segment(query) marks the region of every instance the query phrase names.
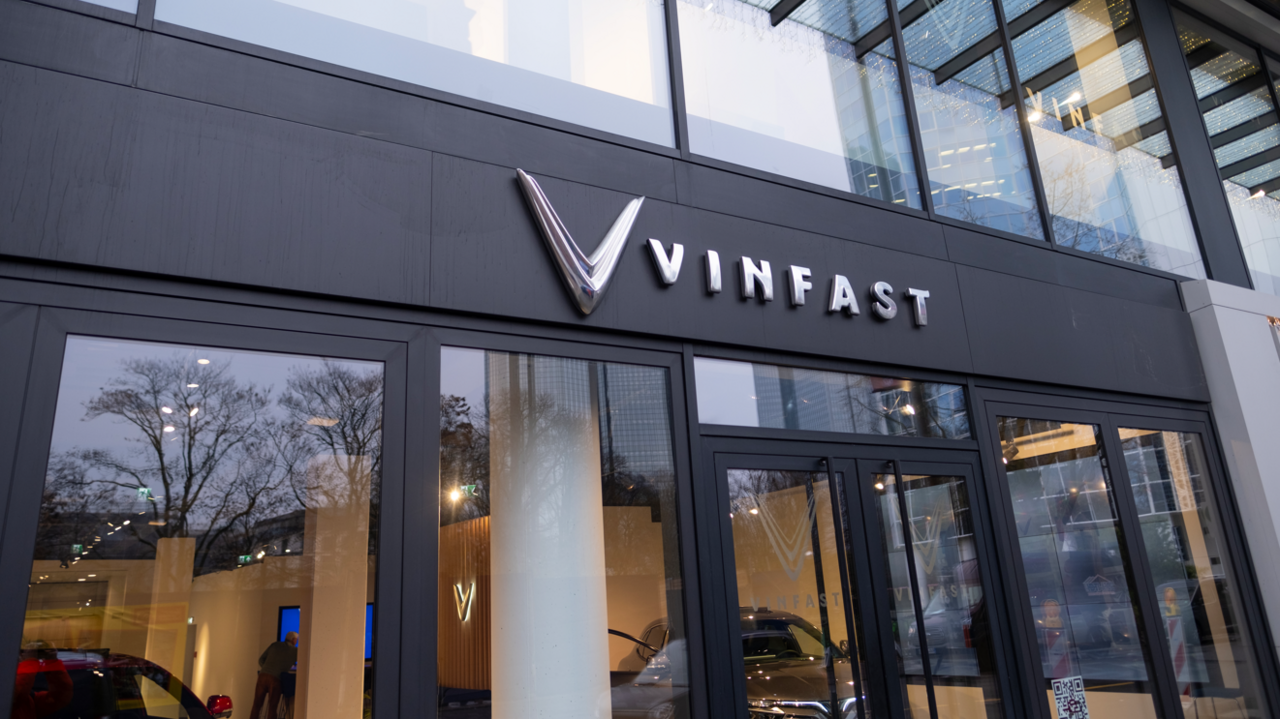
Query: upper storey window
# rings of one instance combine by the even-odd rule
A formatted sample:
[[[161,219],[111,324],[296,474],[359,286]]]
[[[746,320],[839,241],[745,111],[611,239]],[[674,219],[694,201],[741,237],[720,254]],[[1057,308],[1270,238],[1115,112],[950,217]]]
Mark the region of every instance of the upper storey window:
[[[1221,176],[1255,289],[1280,295],[1280,133],[1270,74],[1254,49],[1179,12],[1177,16],[1179,35]]]
[[[1192,277],[1205,277],[1180,178],[1135,14],[1128,0],[1041,1],[1003,0],[1020,87],[1018,91],[1033,141],[1054,241],[1060,245]],[[1000,95],[1001,105],[1015,101],[1012,91]]]
[[[771,23],[772,0],[715,0],[680,1],[678,5],[691,152],[914,208],[922,207],[897,63],[884,0],[854,0],[844,3],[809,0],[774,28]]]
[[[662,145],[674,145],[662,4],[659,0],[523,0],[509,3],[501,0],[364,0],[358,3],[335,0],[157,0],[155,19],[327,62]]]

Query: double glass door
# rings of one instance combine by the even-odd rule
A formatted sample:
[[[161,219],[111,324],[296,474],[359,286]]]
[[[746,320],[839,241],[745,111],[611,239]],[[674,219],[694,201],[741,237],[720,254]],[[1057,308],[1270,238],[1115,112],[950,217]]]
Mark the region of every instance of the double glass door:
[[[712,452],[726,527],[722,534],[730,641],[742,671],[733,671],[739,717],[909,717],[913,719],[974,719],[1003,716],[986,573],[988,552],[974,502],[977,457],[961,452],[835,447],[824,456],[811,446],[769,445],[770,454],[759,454],[759,441],[744,445],[729,440]]]

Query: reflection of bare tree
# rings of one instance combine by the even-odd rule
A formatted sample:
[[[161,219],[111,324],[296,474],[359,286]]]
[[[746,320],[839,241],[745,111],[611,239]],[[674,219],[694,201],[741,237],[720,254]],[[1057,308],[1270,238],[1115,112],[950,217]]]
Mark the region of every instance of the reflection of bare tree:
[[[360,372],[348,365],[327,363],[317,368],[294,368],[278,405],[286,411],[288,434],[278,445],[281,459],[287,468],[288,484],[298,503],[303,507],[326,506],[361,506],[367,501],[377,506],[378,479],[381,469],[381,447],[383,384],[380,370]],[[320,477],[321,467],[337,471],[336,479]],[[315,458],[323,458],[318,466]]]
[[[1121,188],[1116,199],[1123,207],[1123,211],[1116,217],[1100,217],[1099,192],[1094,186],[1103,177],[1114,183],[1121,182],[1121,176],[1114,167],[1099,172],[1085,156],[1087,152],[1102,152],[1087,144],[1079,148],[1066,150],[1049,160],[1041,175],[1053,220],[1054,239],[1057,244],[1143,265],[1150,264],[1144,243],[1132,226],[1134,214],[1126,192]],[[1112,163],[1116,161],[1112,156],[1094,161]],[[1102,196],[1108,199],[1111,193],[1103,191]]]
[[[194,537],[197,574],[234,567],[239,556],[253,553],[266,543],[273,521],[308,504],[298,488],[304,487],[309,457],[323,456],[344,470],[344,480],[331,487],[370,496],[379,465],[382,383],[379,369],[363,374],[341,364],[327,363],[320,369],[294,368],[276,410],[270,389],[237,379],[229,362],[190,366],[185,356],[166,358],[132,358],[122,361],[122,372],[87,403],[85,419],[113,418],[131,428],[124,447],[78,448],[51,456],[43,503],[37,558],[75,560],[74,554],[88,558],[153,558],[160,538]],[[135,540],[127,545],[104,544],[104,538],[118,533]]]
[[[53,457],[49,491],[81,478],[82,489],[95,498],[89,514],[114,515],[119,524],[107,524],[114,531],[124,531],[153,553],[160,538],[195,537],[197,564],[204,564],[226,529],[249,518],[263,516],[262,510],[276,503],[271,496],[282,478],[270,458],[273,452],[265,438],[271,426],[269,392],[251,383],[240,383],[227,364],[190,366],[184,357],[132,358],[122,361],[122,374],[112,379],[98,396],[86,403],[86,420],[112,416],[136,430],[126,441],[136,446],[132,450],[78,449]],[[86,540],[86,550],[92,555],[97,542]]]

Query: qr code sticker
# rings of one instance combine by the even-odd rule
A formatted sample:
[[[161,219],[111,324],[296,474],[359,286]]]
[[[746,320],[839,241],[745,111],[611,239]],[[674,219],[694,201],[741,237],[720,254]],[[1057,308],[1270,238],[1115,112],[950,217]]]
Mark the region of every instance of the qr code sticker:
[[[1089,714],[1085,698],[1085,694],[1082,677],[1078,676],[1052,680],[1052,687],[1058,719],[1088,719]]]

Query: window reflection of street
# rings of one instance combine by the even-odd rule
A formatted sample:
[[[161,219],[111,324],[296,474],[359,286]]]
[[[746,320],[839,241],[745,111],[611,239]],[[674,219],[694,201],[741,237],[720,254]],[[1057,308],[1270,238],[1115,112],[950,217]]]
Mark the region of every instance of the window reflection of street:
[[[321,705],[327,715],[360,716],[370,710],[371,627],[365,608],[373,599],[381,452],[382,368],[379,364],[75,337],[68,340],[32,568],[14,717],[111,715],[216,716],[235,706],[246,714],[254,701],[262,650],[279,639],[281,608],[296,608],[301,639],[295,667],[275,667],[268,682],[284,700],[269,710],[299,717]],[[134,675],[151,677],[135,701],[119,684]],[[55,701],[50,689],[64,670],[75,690]]]
[[[999,434],[1031,606],[1050,705],[1054,705],[1051,680],[1081,676],[1091,716],[1106,718],[1156,717],[1150,677],[1150,656],[1140,634],[1130,567],[1122,548],[1123,536],[1111,492],[1111,477],[1104,464],[1098,426],[1011,418],[999,418]]]
[[[910,716],[928,718],[931,692],[940,718],[1003,717],[997,678],[988,604],[985,597],[965,478],[950,476],[904,476],[905,497],[899,497],[895,474],[874,475],[889,580],[890,625],[897,650],[902,689]],[[923,631],[913,601],[918,595]],[[904,523],[901,507],[905,502],[910,520]],[[911,561],[907,557],[907,527],[910,532]],[[910,572],[913,565],[916,573],[913,583]]]

